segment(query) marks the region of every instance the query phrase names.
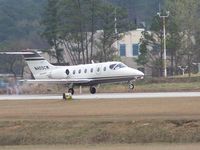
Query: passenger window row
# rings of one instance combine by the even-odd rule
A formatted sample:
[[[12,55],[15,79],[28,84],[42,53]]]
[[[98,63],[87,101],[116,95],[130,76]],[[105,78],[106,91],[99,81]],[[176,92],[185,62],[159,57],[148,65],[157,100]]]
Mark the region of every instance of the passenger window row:
[[[94,69],[92,67],[90,70],[90,73],[93,73],[94,71]],[[101,70],[99,66],[97,69],[97,72],[101,72],[99,71]],[[79,69],[78,72],[78,74],[81,74],[81,71],[83,70]],[[88,69],[84,69],[84,73],[87,73]],[[75,75],[76,74],[76,70],[73,70],[73,74]],[[106,67],[105,68],[104,66],[103,71],[106,71]]]

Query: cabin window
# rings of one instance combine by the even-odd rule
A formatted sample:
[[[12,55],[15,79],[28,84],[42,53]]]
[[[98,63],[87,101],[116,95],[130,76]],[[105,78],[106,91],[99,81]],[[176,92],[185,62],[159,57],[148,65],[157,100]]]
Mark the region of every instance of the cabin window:
[[[93,68],[92,67],[90,71],[91,71],[92,74],[93,72]]]
[[[87,73],[87,69],[86,70],[85,68],[84,73]]]
[[[100,67],[98,67],[97,70],[97,72],[100,72]]]
[[[69,74],[70,73],[68,69],[67,68],[65,72],[68,76]]]
[[[73,70],[73,74],[75,74],[75,70]]]
[[[78,73],[79,71],[79,75],[81,73],[81,69],[79,69]]]
[[[103,70],[106,71],[106,67],[105,66]]]

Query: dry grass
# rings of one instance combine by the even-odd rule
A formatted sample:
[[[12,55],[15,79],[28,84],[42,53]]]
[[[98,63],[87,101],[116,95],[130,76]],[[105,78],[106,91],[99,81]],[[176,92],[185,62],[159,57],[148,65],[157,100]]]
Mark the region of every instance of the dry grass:
[[[89,121],[0,121],[0,145],[53,145],[57,144],[74,145],[114,144],[122,144],[145,143],[193,143],[200,142],[200,120],[177,120],[179,121],[171,120],[162,121],[154,120],[146,120],[144,121],[103,121],[99,122]]]
[[[187,143],[200,142],[200,103],[199,98],[163,98],[161,99],[145,99],[123,100],[99,100],[93,101],[89,100],[79,101],[72,101],[68,102],[64,101],[43,100],[39,101],[0,101],[0,145],[35,145],[39,144],[43,145],[68,144],[68,145],[75,144],[82,145],[89,144],[122,144],[145,143],[155,143],[159,142],[176,143]]]
[[[141,119],[177,119],[175,118],[182,119],[190,118],[196,119],[200,119],[200,104],[199,97],[194,98],[169,98],[151,99],[117,100],[84,100],[80,101],[76,100],[68,102],[59,100],[47,100],[17,101],[0,101],[0,119],[3,120],[65,120],[118,120]]]
[[[127,144],[129,145],[125,144],[117,144],[115,145],[92,145],[72,146],[61,145],[51,146],[47,146],[43,145],[39,146],[4,146],[0,147],[0,150],[198,150],[200,146],[200,144]]]

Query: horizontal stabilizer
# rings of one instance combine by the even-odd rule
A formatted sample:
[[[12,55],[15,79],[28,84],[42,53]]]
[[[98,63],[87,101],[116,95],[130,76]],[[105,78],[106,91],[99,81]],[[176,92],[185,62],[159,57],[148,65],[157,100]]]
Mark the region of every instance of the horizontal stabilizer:
[[[0,52],[0,54],[13,55],[26,55],[35,54],[35,52],[31,51],[22,51],[18,52]],[[38,51],[37,51],[37,53],[42,53]]]

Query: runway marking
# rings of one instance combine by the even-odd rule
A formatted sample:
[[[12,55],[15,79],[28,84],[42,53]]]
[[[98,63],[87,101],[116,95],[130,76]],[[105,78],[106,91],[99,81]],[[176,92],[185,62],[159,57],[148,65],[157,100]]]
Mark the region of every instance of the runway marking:
[[[93,94],[85,94],[77,95],[73,95],[73,99],[76,100],[89,100],[108,99],[132,99],[134,100],[136,98],[166,98],[191,97],[200,97],[200,92],[164,92],[160,93],[100,93],[92,95]],[[57,100],[62,99],[62,94],[58,95],[50,95],[44,94],[46,95],[0,95],[0,100]]]

